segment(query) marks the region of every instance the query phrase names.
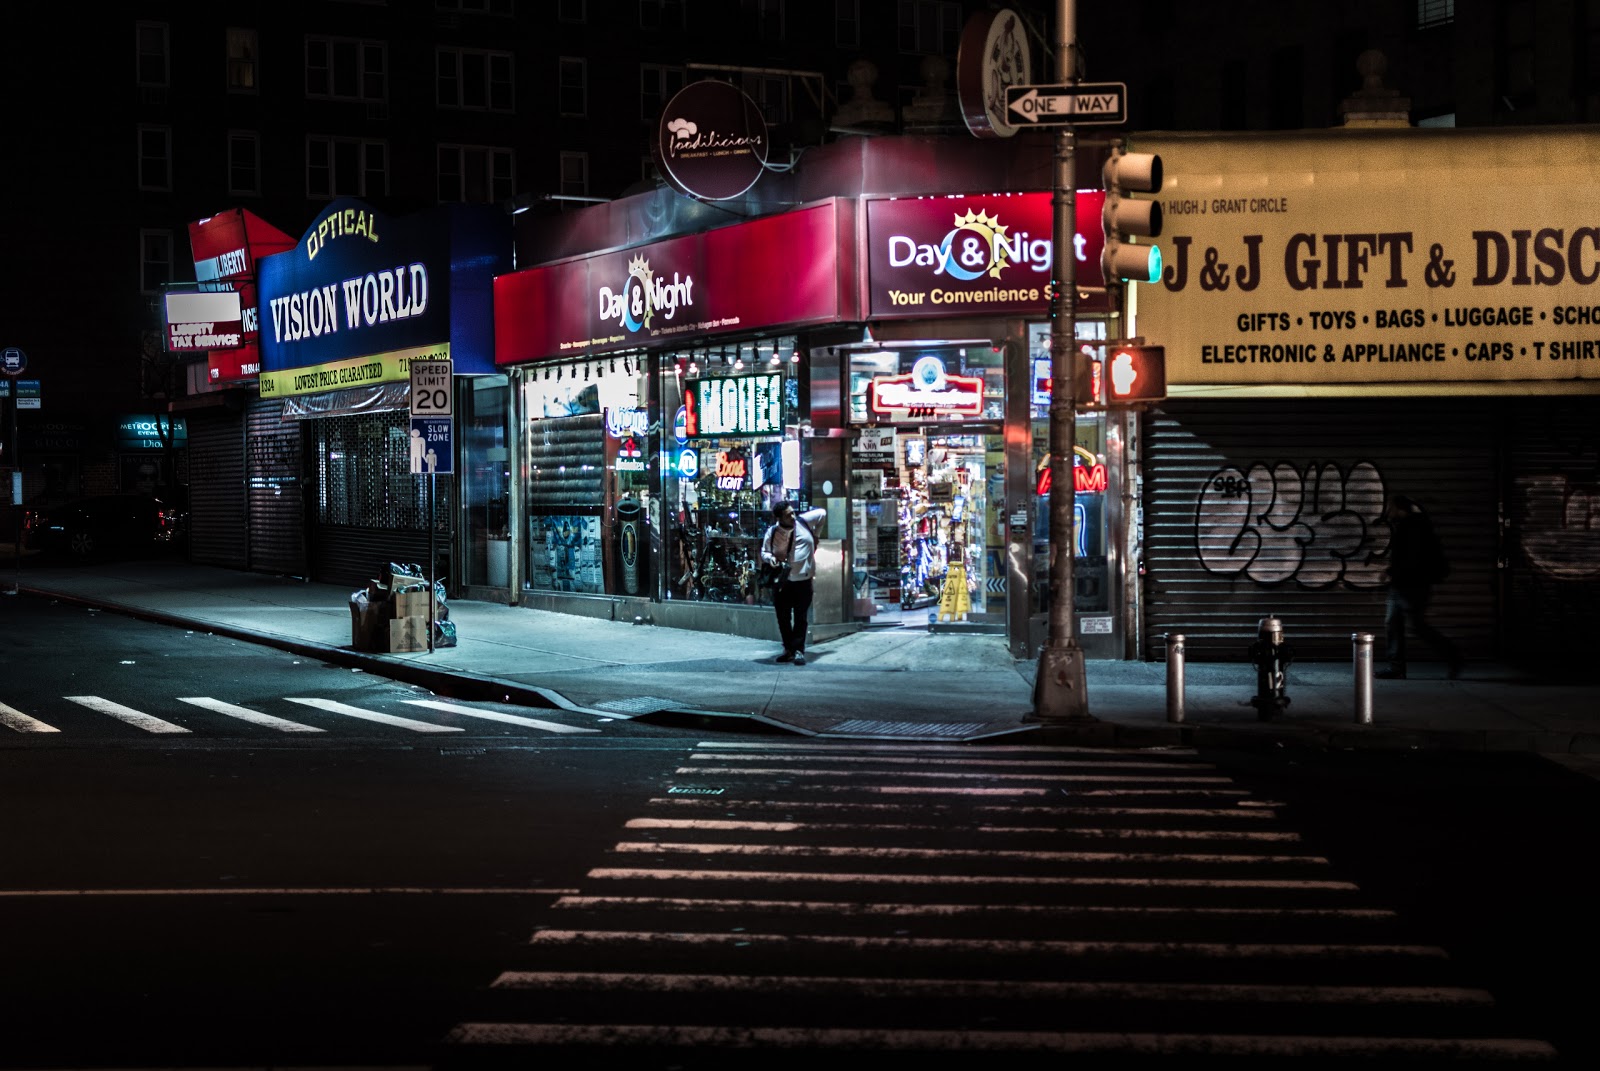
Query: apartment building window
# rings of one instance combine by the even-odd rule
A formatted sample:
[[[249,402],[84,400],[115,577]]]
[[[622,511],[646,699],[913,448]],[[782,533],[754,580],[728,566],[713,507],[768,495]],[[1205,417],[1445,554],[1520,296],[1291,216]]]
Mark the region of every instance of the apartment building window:
[[[227,136],[228,188],[230,194],[255,195],[260,194],[260,146],[258,133],[253,131],[230,131]]]
[[[684,0],[639,0],[639,28],[646,30],[669,29],[682,29],[684,25]]]
[[[386,100],[386,48],[382,43],[351,39],[308,37],[306,41],[306,94],[310,98],[379,102]]]
[[[141,229],[139,237],[140,249],[140,289],[146,293],[155,293],[173,281],[173,236],[171,230]]]
[[[589,188],[589,161],[588,154],[583,152],[564,152],[560,154],[559,193],[566,196],[587,196]]]
[[[789,84],[787,78],[771,75],[756,75],[745,79],[744,90],[758,106],[767,122],[773,124],[787,123],[790,117]]]
[[[559,60],[558,75],[558,105],[560,114],[567,116],[586,116],[586,61],[581,58],[563,57]]]
[[[842,48],[856,48],[860,46],[861,34],[860,0],[835,0],[834,6],[835,46]]]
[[[227,64],[227,87],[230,92],[255,93],[257,89],[257,35],[254,29],[231,27],[226,30]]]
[[[1417,0],[1417,27],[1423,29],[1448,24],[1454,20],[1454,0]]]
[[[146,191],[171,191],[172,184],[171,129],[165,126],[139,126],[137,133],[137,141],[139,188]]]
[[[436,51],[437,102],[440,107],[481,110],[512,111],[514,107],[513,80],[513,57],[510,53],[460,49],[440,49]]]
[[[309,197],[317,198],[382,196],[387,193],[387,149],[384,141],[312,136],[307,138],[307,192]]]
[[[961,4],[947,0],[899,0],[899,13],[900,51],[906,53],[930,54],[952,56],[956,54],[962,25]]]
[[[513,16],[513,0],[435,0],[436,10],[473,14],[483,14],[501,16]]]
[[[1511,0],[1501,8],[1499,71],[1501,104],[1511,111],[1532,107],[1536,103],[1535,24],[1535,0]]]
[[[168,25],[164,23],[140,22],[136,24],[136,70],[137,84],[141,86],[168,86],[170,65]]]
[[[757,40],[765,42],[777,42],[784,39],[785,5],[784,0],[742,0],[741,4],[754,36]]]
[[[586,0],[558,0],[557,11],[558,21],[572,23],[586,23]]]
[[[651,122],[655,121],[666,104],[685,84],[684,68],[651,64],[642,64],[640,77],[641,91],[641,118]]]
[[[511,149],[474,146],[440,145],[437,152],[438,172],[438,198],[441,203],[494,203],[510,199],[515,193],[514,168],[514,153]]]

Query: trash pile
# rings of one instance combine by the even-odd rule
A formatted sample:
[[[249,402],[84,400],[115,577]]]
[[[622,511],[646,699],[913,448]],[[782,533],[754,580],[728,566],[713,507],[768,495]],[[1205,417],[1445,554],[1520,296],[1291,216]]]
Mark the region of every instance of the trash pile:
[[[428,580],[418,564],[387,562],[380,571],[386,579],[375,579],[351,595],[352,645],[358,651],[381,653],[403,653],[429,650],[428,635],[429,608]],[[432,592],[433,648],[456,646],[457,641],[456,626],[449,618],[444,582],[434,581]]]

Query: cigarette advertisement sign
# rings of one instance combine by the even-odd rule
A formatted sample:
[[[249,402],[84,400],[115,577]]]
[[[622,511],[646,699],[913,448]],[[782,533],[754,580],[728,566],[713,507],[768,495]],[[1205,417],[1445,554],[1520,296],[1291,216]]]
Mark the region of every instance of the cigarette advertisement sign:
[[[1267,135],[1168,135],[1137,139],[1132,149],[1161,155],[1167,179],[1159,196],[1166,222],[1159,241],[1167,262],[1161,283],[1137,286],[1137,333],[1165,348],[1169,384],[1361,391],[1368,387],[1455,391],[1486,383],[1600,379],[1600,219],[1592,209],[1600,166],[1600,134],[1576,130],[1432,130],[1399,128]]]

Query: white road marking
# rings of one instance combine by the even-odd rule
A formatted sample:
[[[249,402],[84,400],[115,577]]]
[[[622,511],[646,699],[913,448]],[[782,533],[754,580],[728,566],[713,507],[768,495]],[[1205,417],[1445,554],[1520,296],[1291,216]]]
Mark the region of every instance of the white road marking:
[[[880,846],[870,847],[785,844],[781,845],[661,842],[618,842],[612,849],[620,853],[729,855],[775,857],[947,860],[984,859],[1023,861],[1125,864],[1275,865],[1329,866],[1326,857],[1308,855],[1287,855],[1100,852],[984,849],[932,849]]]
[[[1036,815],[1060,817],[1099,817],[1103,816],[1134,817],[1151,816],[1267,820],[1277,817],[1273,811],[1260,808],[1243,809],[1242,802],[1238,807],[1218,808],[1191,808],[1177,807],[1151,808],[1108,806],[1087,807],[1032,805],[981,805],[971,808],[976,813],[1007,815]],[[710,809],[724,811],[742,808],[843,813],[904,813],[909,809],[903,804],[868,802],[797,800],[770,800],[722,797],[655,797],[648,800],[648,806],[681,809]],[[929,808],[917,807],[914,813],[925,814]]]
[[[1053,782],[1058,783],[1130,783],[1231,784],[1232,778],[1225,776],[1200,776],[1068,775],[1045,773],[948,772],[912,770],[898,772],[903,776],[961,780]],[[813,768],[789,769],[766,767],[680,767],[674,771],[677,775],[704,777],[736,775],[765,776],[856,778],[861,776],[860,771]]]
[[[963,903],[956,904],[738,899],[714,899],[673,897],[594,896],[577,894],[563,897],[552,906],[558,909],[649,909],[680,912],[730,913],[756,911],[777,914],[820,914],[842,917],[951,917],[975,915],[1027,915],[1108,917],[1119,916],[1143,919],[1251,919],[1273,921],[1304,919],[1360,921],[1391,921],[1397,917],[1393,910],[1377,908],[1262,908],[1185,906],[1167,907],[1096,905]]]
[[[853,996],[993,999],[997,998],[1272,1003],[1277,1004],[1388,1005],[1397,1004],[1491,1006],[1494,998],[1485,990],[1465,987],[1419,986],[1262,985],[1206,983],[1078,982],[966,979],[617,973],[570,971],[505,971],[492,982],[493,988],[551,990],[582,988],[616,992],[652,992],[798,994],[845,994]]]
[[[443,726],[380,713],[332,700],[312,698],[299,698],[285,697],[287,701],[356,718],[419,732],[462,732],[461,727]]]
[[[64,696],[67,700],[111,716],[143,730],[154,733],[190,733],[188,729],[155,717],[130,707],[96,696]]]
[[[1081,1033],[1012,1031],[812,1028],[786,1027],[507,1023],[468,1023],[457,1026],[446,1040],[457,1044],[623,1047],[663,1047],[752,1050],[841,1049],[855,1051],[977,1052],[981,1051],[1133,1054],[1168,1056],[1334,1056],[1352,1060],[1383,1056],[1522,1059],[1554,1059],[1559,1054],[1549,1043],[1528,1039],[1507,1039],[1188,1034]]]
[[[760,754],[772,751],[795,751],[852,753],[881,752],[897,754],[935,754],[972,755],[971,746],[961,744],[942,745],[920,744],[913,749],[905,745],[892,744],[854,743],[776,742],[757,746],[746,743],[714,740],[700,742],[694,745],[697,749],[742,751]],[[1125,757],[1130,753],[1128,748],[1104,748],[1079,746],[1042,748],[1034,746],[996,745],[983,748],[984,755],[1029,754],[1041,756],[1058,756],[1064,754],[1086,754]],[[1134,753],[1188,756],[1198,755],[1194,748],[1146,748]]]
[[[265,714],[246,707],[225,702],[207,697],[179,697],[178,701],[251,723],[285,732],[322,732],[326,730]]]
[[[1441,947],[1425,945],[1346,943],[1274,943],[1033,939],[884,937],[859,935],[717,932],[605,931],[545,929],[532,934],[531,945],[682,945],[743,947],[756,946],[869,950],[900,952],[931,951],[997,955],[1118,956],[1188,957],[1219,960],[1354,960],[1397,957],[1402,958],[1445,959],[1449,956]]]
[[[561,896],[573,894],[578,890],[557,888],[463,887],[227,887],[169,888],[0,890],[0,898],[105,897],[185,897],[189,896],[356,895],[541,895]]]
[[[59,732],[59,729],[29,716],[4,703],[0,703],[0,724],[19,732]]]
[[[1095,839],[1239,840],[1282,843],[1297,842],[1301,839],[1299,833],[1231,830],[1189,830],[1080,828],[1053,826],[1007,826],[958,824],[884,823],[766,822],[750,820],[633,818],[625,822],[625,828],[712,831],[808,832],[930,832],[1010,835],[1047,834]]]
[[[748,755],[725,755],[706,753],[694,753],[689,756],[690,761],[749,761],[794,762],[818,760],[843,763],[933,766],[971,766],[987,768],[1035,768],[1054,769],[1090,766],[1097,769],[1163,769],[1168,770],[1215,769],[1214,764],[1194,762],[1131,761],[1098,760],[1078,761],[1064,759],[1046,760],[998,760],[987,758],[939,758],[916,756],[870,755],[821,755],[809,753],[791,755],[756,753]]]
[[[1342,881],[1279,879],[1226,879],[1081,876],[968,875],[922,875],[846,872],[766,871],[744,870],[682,870],[662,868],[618,868],[592,868],[586,876],[597,879],[758,882],[783,883],[821,882],[832,883],[932,885],[1011,885],[1215,889],[1263,889],[1309,891],[1360,891],[1357,883]]]
[[[409,704],[461,715],[527,727],[557,733],[595,733],[601,730],[593,728],[572,726],[554,722],[491,711],[480,710],[456,704],[435,700],[422,700],[404,700]]]

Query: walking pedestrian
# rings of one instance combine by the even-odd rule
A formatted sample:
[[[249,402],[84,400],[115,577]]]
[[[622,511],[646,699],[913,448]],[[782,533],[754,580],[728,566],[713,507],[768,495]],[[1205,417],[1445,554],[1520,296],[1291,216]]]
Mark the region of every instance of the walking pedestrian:
[[[1391,495],[1385,514],[1391,528],[1387,573],[1389,584],[1386,608],[1386,650],[1389,668],[1374,675],[1384,679],[1405,679],[1407,675],[1407,626],[1445,656],[1448,676],[1452,679],[1460,676],[1462,660],[1457,646],[1429,623],[1426,614],[1434,586],[1449,576],[1450,566],[1429,516],[1417,502],[1405,495]]]
[[[773,508],[774,523],[768,527],[762,542],[761,561],[777,575],[773,590],[773,601],[784,651],[774,660],[779,663],[806,664],[804,652],[808,615],[813,598],[817,537],[812,526],[826,518],[826,511],[819,508],[800,513],[793,503],[783,502]]]

